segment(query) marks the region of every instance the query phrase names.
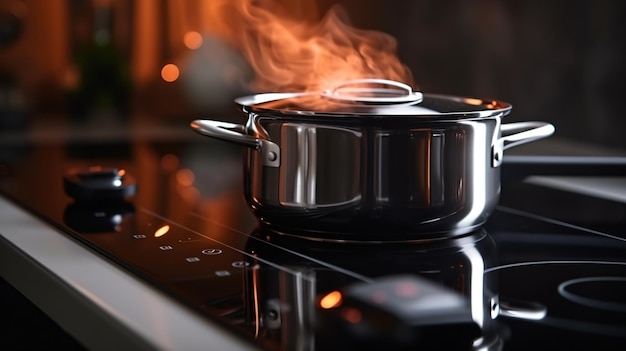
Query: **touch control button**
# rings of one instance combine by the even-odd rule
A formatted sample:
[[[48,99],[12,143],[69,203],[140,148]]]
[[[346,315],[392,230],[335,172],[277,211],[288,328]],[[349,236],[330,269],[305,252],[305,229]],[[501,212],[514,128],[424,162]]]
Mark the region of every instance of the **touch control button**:
[[[164,251],[168,250],[172,250],[173,248],[173,247],[169,245],[165,245],[163,246],[159,246],[159,249]]]
[[[202,250],[202,254],[209,255],[218,255],[222,253],[223,251],[221,249],[217,249],[211,248],[210,249],[206,249]]]
[[[233,268],[240,268],[249,266],[250,263],[249,262],[241,261],[236,261],[231,264]]]

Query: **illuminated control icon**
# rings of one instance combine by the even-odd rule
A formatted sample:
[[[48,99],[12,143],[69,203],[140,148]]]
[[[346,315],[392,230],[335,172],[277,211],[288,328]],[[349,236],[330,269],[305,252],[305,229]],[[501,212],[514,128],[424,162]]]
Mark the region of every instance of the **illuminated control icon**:
[[[206,249],[202,250],[202,254],[207,255],[218,255],[222,253],[223,252],[221,249],[209,248],[210,249]]]
[[[236,261],[231,264],[233,268],[240,268],[249,266],[250,263],[249,262],[241,261]]]

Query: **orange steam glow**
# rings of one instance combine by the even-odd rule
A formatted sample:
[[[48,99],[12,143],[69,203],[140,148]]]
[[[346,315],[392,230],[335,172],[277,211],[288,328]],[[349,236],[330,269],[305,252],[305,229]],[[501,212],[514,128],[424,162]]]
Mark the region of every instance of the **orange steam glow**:
[[[350,26],[341,7],[334,6],[324,16],[320,15],[314,0],[281,1],[277,0],[216,0],[204,3],[204,16],[211,18],[209,32],[225,40],[240,50],[256,73],[251,89],[258,91],[296,91],[319,92],[336,86],[349,80],[368,78],[379,78],[393,80],[412,85],[412,77],[409,69],[399,61],[396,54],[397,44],[395,39],[387,34],[370,30],[357,29]]]

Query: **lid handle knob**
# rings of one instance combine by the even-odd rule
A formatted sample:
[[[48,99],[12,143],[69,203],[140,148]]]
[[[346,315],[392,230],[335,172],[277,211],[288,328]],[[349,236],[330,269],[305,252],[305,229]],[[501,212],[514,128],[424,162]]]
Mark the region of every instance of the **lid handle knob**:
[[[414,92],[411,86],[400,82],[384,79],[372,79],[362,79],[350,80],[336,85],[333,89],[325,90],[320,94],[325,98],[336,101],[368,104],[393,105],[411,105],[421,102],[424,95],[420,92]],[[393,88],[363,87],[363,85],[385,85]]]

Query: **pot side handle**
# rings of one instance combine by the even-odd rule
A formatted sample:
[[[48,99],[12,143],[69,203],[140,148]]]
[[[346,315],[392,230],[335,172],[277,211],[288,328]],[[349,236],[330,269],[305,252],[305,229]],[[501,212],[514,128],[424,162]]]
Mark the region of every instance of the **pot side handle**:
[[[220,121],[208,120],[194,120],[190,125],[193,130],[203,135],[245,146],[260,151],[262,157],[261,164],[272,167],[278,167],[280,164],[280,148],[274,143],[268,140],[262,139],[251,135],[245,134],[245,126],[238,124]]]
[[[499,302],[499,308],[498,315],[501,316],[526,320],[541,320],[545,318],[547,314],[547,307],[541,303],[529,301],[517,300],[503,298]]]
[[[493,167],[497,167],[502,164],[503,156],[503,151],[509,148],[530,142],[547,137],[553,134],[555,130],[554,126],[548,122],[529,121],[527,122],[520,122],[504,124],[501,125],[501,131],[504,135],[496,141],[492,148],[492,163]]]

